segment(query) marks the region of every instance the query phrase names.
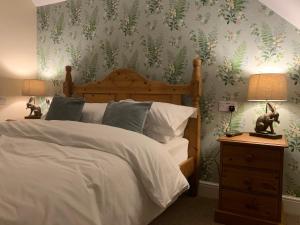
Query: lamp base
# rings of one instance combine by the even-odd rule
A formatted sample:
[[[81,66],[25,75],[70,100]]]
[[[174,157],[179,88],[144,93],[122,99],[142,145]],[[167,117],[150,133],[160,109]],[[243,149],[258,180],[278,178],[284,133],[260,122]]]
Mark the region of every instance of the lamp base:
[[[242,132],[235,130],[231,130],[233,131],[229,131],[224,134],[228,137],[234,137],[235,136],[242,135]]]
[[[273,139],[281,139],[282,137],[283,136],[279,134],[263,133],[250,132],[249,135],[252,136],[260,137],[264,138]]]

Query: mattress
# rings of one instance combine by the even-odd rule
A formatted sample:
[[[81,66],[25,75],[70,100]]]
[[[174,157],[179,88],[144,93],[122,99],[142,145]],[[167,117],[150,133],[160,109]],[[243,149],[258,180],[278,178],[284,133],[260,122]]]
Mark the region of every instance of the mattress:
[[[178,137],[179,138],[174,138],[174,139],[165,144],[164,143],[165,148],[169,153],[170,154],[177,165],[181,164],[184,161],[188,158],[188,146],[189,142],[188,140],[184,138]]]

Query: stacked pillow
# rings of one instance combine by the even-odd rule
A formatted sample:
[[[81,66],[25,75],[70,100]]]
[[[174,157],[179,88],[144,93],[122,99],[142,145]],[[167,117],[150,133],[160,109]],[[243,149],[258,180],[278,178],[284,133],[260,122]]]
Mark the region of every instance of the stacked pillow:
[[[162,143],[166,143],[174,138],[179,137],[183,137],[185,129],[187,125],[189,118],[196,115],[197,110],[196,108],[173,104],[160,102],[138,102],[131,100],[125,100],[120,102],[108,103],[115,106],[111,108],[104,114],[109,115],[110,119],[119,121],[114,123],[106,121],[106,115],[103,119],[103,124],[119,127],[127,129],[128,125],[121,125],[124,123],[133,123],[133,120],[140,125],[137,129],[129,129],[138,132],[142,133],[151,138],[157,141]],[[139,108],[143,107],[144,103],[152,106],[148,109],[144,108],[143,110],[138,109],[144,113],[138,116],[134,116],[134,114],[129,115],[125,114],[127,113],[135,111]],[[119,109],[123,107],[127,107],[129,108],[125,111]],[[120,104],[120,108],[116,107]]]
[[[189,118],[195,116],[197,112],[196,108],[160,102],[138,102],[131,100],[127,100],[118,102],[102,103],[84,103],[83,98],[69,98],[56,96],[53,99],[46,117],[46,120],[66,120],[79,121],[89,123],[96,123],[108,125],[130,130],[135,132],[142,133],[159,142],[166,143],[176,137],[183,137],[186,126]]]
[[[152,104],[153,103],[145,102],[136,103],[134,102],[110,102],[107,106],[104,114],[102,124],[122,128],[128,130],[135,131],[133,132],[143,133],[143,131],[146,119],[150,108]]]
[[[105,112],[107,105],[107,103],[85,103],[82,111],[82,115],[80,120],[81,122],[90,123],[97,123],[101,124],[102,122],[103,116]]]
[[[196,114],[197,110],[196,108],[179,105],[172,104],[168,103],[157,102],[153,102],[152,106],[149,113],[145,126],[144,130],[144,134],[158,141],[159,142],[166,143],[174,138],[179,137],[183,137],[185,129],[187,125],[189,118]]]
[[[52,100],[52,101],[47,114],[45,118],[47,120],[62,120],[79,121],[81,118],[82,112],[85,102],[83,98],[64,97],[60,96],[55,96]]]

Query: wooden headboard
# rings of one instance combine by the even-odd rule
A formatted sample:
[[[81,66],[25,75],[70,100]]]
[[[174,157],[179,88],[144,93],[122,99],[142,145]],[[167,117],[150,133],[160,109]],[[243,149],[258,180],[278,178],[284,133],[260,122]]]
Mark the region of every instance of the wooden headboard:
[[[192,96],[192,105],[198,109],[197,118],[190,118],[184,136],[189,140],[188,159],[180,165],[183,173],[189,180],[191,187],[191,192],[194,196],[197,192],[198,176],[198,169],[200,153],[200,120],[199,105],[202,88],[201,65],[201,60],[197,58],[193,60],[193,73],[191,82],[186,85],[173,85],[158,81],[147,80],[143,76],[132,70],[128,69],[118,69],[110,73],[102,80],[96,81],[81,85],[74,84],[72,80],[71,70],[71,66],[66,66],[66,78],[63,87],[63,93],[67,96],[80,96],[84,98],[86,102],[93,103],[98,103],[128,99],[133,99],[139,101],[157,101],[171,103],[180,105],[183,104],[183,96]]]

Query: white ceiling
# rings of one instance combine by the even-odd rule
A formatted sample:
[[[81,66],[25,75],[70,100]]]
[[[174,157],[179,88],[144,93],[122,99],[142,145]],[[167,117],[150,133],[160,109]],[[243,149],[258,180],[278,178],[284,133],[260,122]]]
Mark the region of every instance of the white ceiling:
[[[67,0],[32,0],[35,6],[37,7],[47,5],[56,3],[65,1]]]
[[[276,13],[295,26],[299,29],[300,29],[300,1],[298,0],[258,0],[262,3],[271,9]]]

